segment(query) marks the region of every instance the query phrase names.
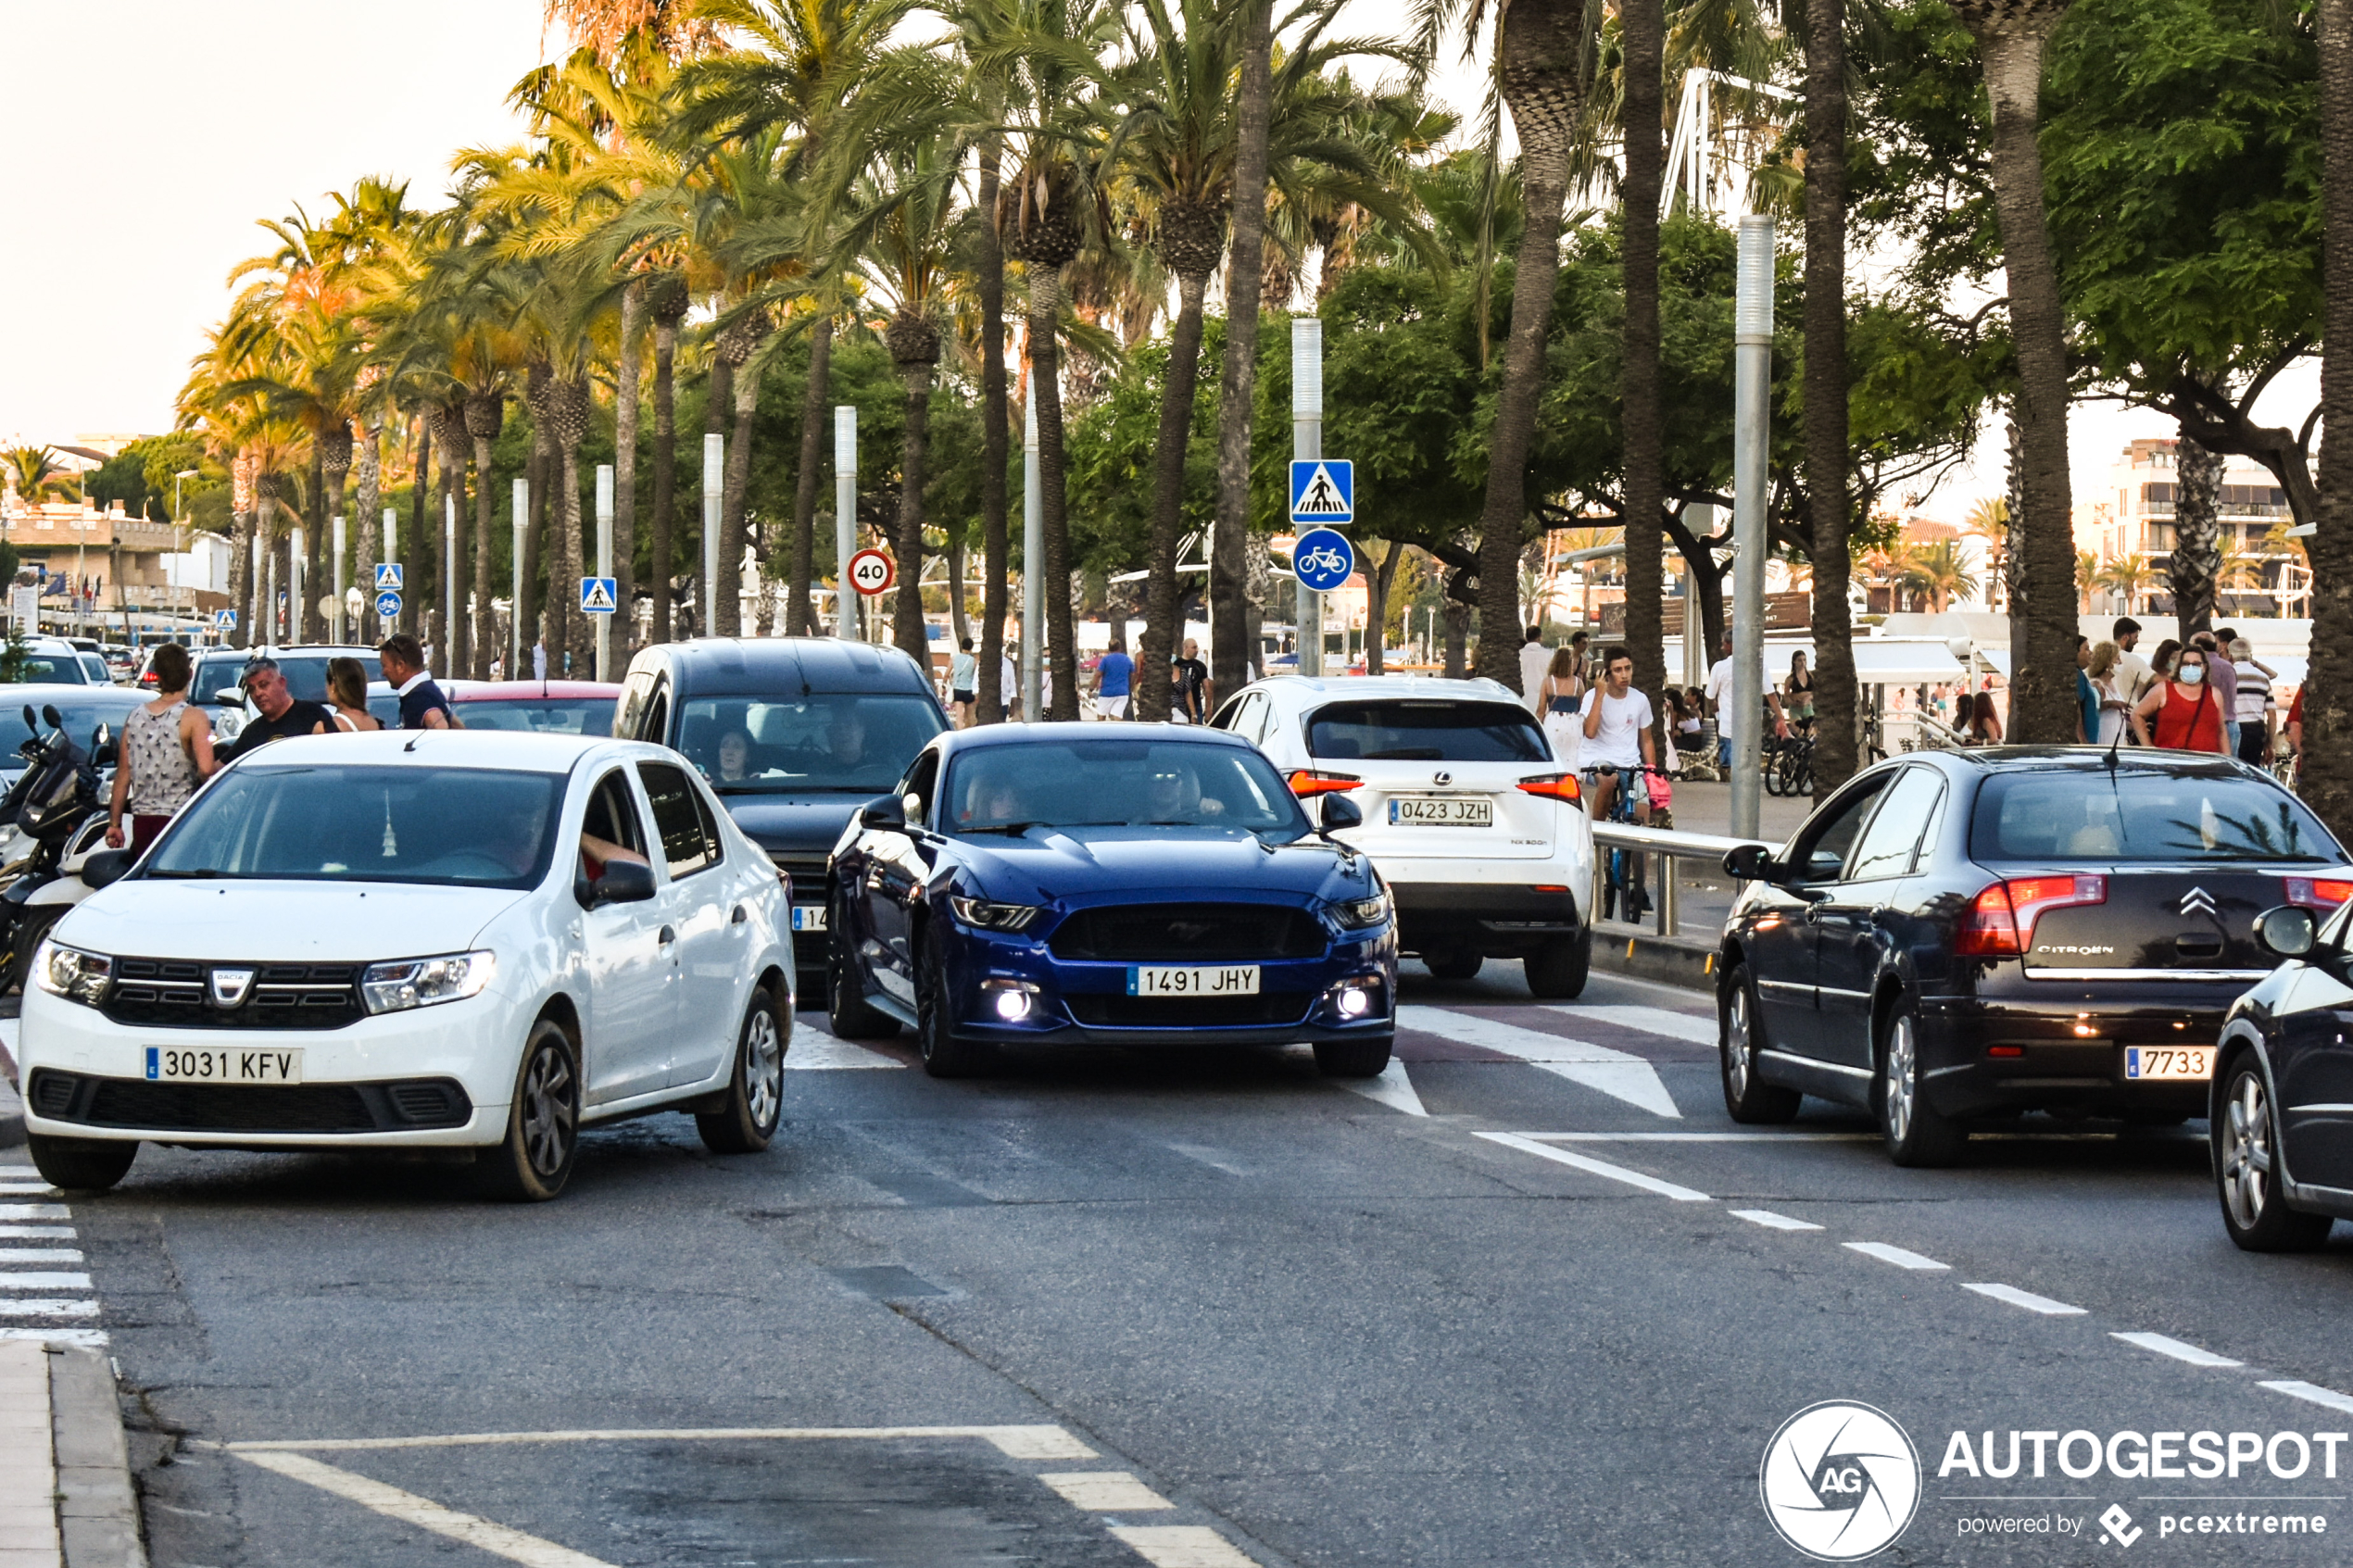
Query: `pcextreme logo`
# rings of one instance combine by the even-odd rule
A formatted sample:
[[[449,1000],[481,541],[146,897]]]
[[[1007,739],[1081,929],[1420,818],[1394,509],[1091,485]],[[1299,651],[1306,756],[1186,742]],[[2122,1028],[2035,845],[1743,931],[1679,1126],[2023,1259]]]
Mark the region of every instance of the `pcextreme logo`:
[[[1784,1540],[1806,1555],[1826,1562],[1852,1562],[1873,1555],[1895,1541],[1911,1523],[1921,1493],[1921,1468],[1916,1449],[1903,1428],[1885,1413],[1866,1404],[1833,1400],[1808,1406],[1787,1420],[1768,1442],[1760,1468],[1760,1495],[1768,1519]]]

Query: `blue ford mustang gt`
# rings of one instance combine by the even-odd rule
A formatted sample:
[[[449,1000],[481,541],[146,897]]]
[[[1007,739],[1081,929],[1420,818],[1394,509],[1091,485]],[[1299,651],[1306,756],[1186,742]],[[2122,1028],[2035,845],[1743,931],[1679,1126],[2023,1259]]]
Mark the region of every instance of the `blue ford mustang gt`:
[[[995,1045],[1164,1046],[1312,1044],[1324,1073],[1370,1077],[1387,1067],[1395,1021],[1396,936],[1389,896],[1370,860],[1323,834],[1340,826],[1327,801],[1322,830],[1309,822],[1280,774],[1252,746],[1225,732],[1184,727],[1063,723],[994,726],[935,736],[892,792],[862,808],[833,851],[828,1004],[833,1033],[854,1040],[915,1028],[925,1068],[936,1077],[974,1073]]]

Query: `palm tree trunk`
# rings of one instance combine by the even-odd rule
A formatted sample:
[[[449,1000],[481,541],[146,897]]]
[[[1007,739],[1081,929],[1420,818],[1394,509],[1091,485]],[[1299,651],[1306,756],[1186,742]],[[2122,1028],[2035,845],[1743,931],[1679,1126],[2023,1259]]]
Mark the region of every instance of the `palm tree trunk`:
[[[1664,460],[1660,395],[1659,207],[1664,159],[1662,134],[1665,27],[1663,0],[1626,0],[1620,10],[1625,55],[1623,257],[1625,307],[1621,375],[1626,607],[1626,638],[1632,656],[1634,686],[1644,693],[1660,693],[1666,682],[1663,648],[1663,558]],[[1654,734],[1664,734],[1663,703],[1654,703]]]
[[[966,596],[968,548],[963,525],[948,530],[945,554],[950,639],[958,650],[972,636]]]
[[[2172,549],[2170,556],[2169,578],[2182,640],[2212,628],[2220,568],[2220,526],[2218,514],[2225,467],[2223,457],[2196,443],[2184,431],[2178,438]]]
[[[611,637],[615,675],[625,670],[635,645],[636,468],[644,323],[648,281],[640,276],[624,288],[621,303],[615,413],[615,508],[612,566],[615,578],[616,622]]]
[[[560,454],[561,547],[561,582],[549,583],[548,606],[551,626],[561,628],[560,634],[550,638],[551,650],[560,647],[571,655],[567,672],[573,679],[587,679],[593,665],[594,642],[592,620],[577,610],[578,583],[585,573],[583,517],[580,488],[579,451],[592,408],[585,367],[558,380],[552,389],[555,420],[554,434]]]
[[[256,645],[258,621],[252,611],[250,567],[257,521],[254,511],[242,511],[234,514],[234,525],[232,534],[232,555],[229,564],[229,596],[231,605],[239,611],[239,623],[231,633],[231,646],[242,648]]]
[[[2012,530],[2025,574],[2011,610],[2011,721],[2007,739],[2057,744],[2072,737],[2076,721],[2073,646],[2077,624],[2067,429],[2069,395],[2063,315],[2046,221],[2037,133],[2040,80],[2045,44],[2069,0],[1964,0],[1955,7],[1978,38],[1994,114],[1992,166],[2020,381],[2016,413],[2021,437],[2021,508]]]
[[[469,601],[470,572],[465,552],[467,525],[466,491],[467,457],[462,406],[454,406],[436,411],[434,426],[441,472],[441,505],[433,520],[441,576],[435,608],[455,606],[453,623],[443,627],[438,651],[440,670],[451,676],[468,668],[470,640],[464,608]],[[451,538],[448,522],[453,516],[457,521],[457,538]]]
[[[1377,570],[1366,571],[1367,594],[1367,621],[1365,649],[1367,677],[1384,674],[1387,611],[1389,596],[1397,568],[1407,548],[1403,542],[1391,541],[1386,555]]]
[[[344,514],[346,478],[352,466],[355,448],[347,419],[332,425],[321,434],[323,486],[314,551],[317,566],[309,580],[314,596],[331,594],[339,601],[343,599],[346,583],[330,581],[333,572],[332,531],[333,518]]]
[[[323,442],[314,437],[306,503],[312,515],[305,529],[301,593],[292,593],[295,578],[290,556],[287,582],[293,613],[290,620],[296,642],[315,642],[322,640],[314,608],[317,585],[322,578],[319,567],[319,535],[324,528],[325,508],[322,504],[325,487]]]
[[[421,409],[416,418],[416,444],[413,461],[410,528],[405,551],[403,629],[412,632],[422,641],[430,636],[429,608],[432,602],[431,534],[426,528],[430,501],[432,420],[430,411]]]
[[[1478,606],[1481,622],[1476,672],[1519,690],[1516,572],[1527,517],[1526,468],[1543,378],[1543,352],[1559,265],[1559,238],[1580,99],[1580,54],[1586,11],[1584,0],[1523,0],[1504,10],[1499,27],[1501,88],[1521,143],[1524,227],[1516,262],[1510,323],[1492,431],[1478,558]]]
[[[716,635],[742,636],[741,592],[742,562],[749,538],[746,528],[749,478],[761,376],[760,365],[737,366],[732,381],[733,425],[723,483],[721,546],[719,556]]]
[[[672,640],[675,533],[674,520],[675,434],[674,400],[674,368],[678,318],[661,309],[655,314],[654,413],[652,534],[649,549],[648,574],[652,594],[651,640],[658,645]]]
[[[2321,401],[2322,434],[2319,462],[2316,532],[2306,546],[2313,575],[2311,616],[2315,626],[2341,628],[2353,623],[2353,0],[2320,0],[2316,19],[2323,158],[2324,318]],[[2300,792],[2340,839],[2353,836],[2353,639],[2333,635],[2312,639],[2304,732],[2306,750]]]
[[[1845,0],[1808,0],[1806,15],[1805,380],[1803,388],[1806,479],[1810,508],[1811,627],[1816,652],[1814,677],[1818,717],[1813,769],[1818,802],[1842,784],[1857,769],[1856,686],[1847,593],[1850,575],[1846,350],[1843,294],[1846,228],[1843,203],[1847,107],[1843,29]]]
[[[927,456],[928,406],[934,366],[928,362],[900,364],[906,396],[902,439],[901,497],[894,543],[897,574],[893,643],[912,658],[929,679],[932,668],[920,581],[923,554],[925,467]]]
[[[1001,163],[1001,137],[993,132],[983,138],[978,154],[976,194],[980,304],[983,463],[980,485],[983,531],[983,606],[976,675],[976,723],[994,723],[1013,695],[1001,690],[1004,624],[1007,617],[1007,577],[1010,566],[1008,479],[1010,427],[1004,353],[1004,250],[996,221]]]
[[[799,455],[796,483],[785,635],[802,635],[812,633],[811,595],[814,575],[814,521],[821,468],[824,462],[826,413],[830,398],[830,348],[834,324],[831,311],[824,311],[812,326],[810,333],[810,366],[804,400]]]
[[[492,600],[496,581],[494,545],[497,532],[492,476],[494,461],[492,438],[472,433],[475,472],[472,588],[460,614],[469,621],[470,669],[472,679],[489,680],[491,661],[499,653]]]
[[[1032,389],[1038,429],[1040,508],[1045,547],[1044,589],[1048,663],[1053,687],[1047,717],[1058,721],[1076,721],[1079,712],[1070,589],[1070,552],[1066,516],[1063,407],[1059,383],[1058,333],[1062,268],[1033,262],[1029,266],[1029,350]]]
[[[1183,517],[1186,464],[1192,427],[1208,274],[1184,271],[1178,275],[1179,307],[1173,327],[1157,435],[1154,508],[1151,536],[1145,618],[1131,710],[1137,719],[1164,720],[1173,708],[1170,675],[1180,629],[1181,601],[1176,568]]]
[[[371,413],[364,418],[362,434],[355,452],[356,487],[352,522],[354,579],[369,607],[361,611],[359,627],[374,627],[372,606],[374,573],[379,540],[383,420],[380,414]],[[355,627],[355,641],[373,642],[376,638],[359,635]]]
[[[522,602],[516,611],[521,619],[522,657],[519,660],[519,675],[526,679],[538,662],[535,648],[553,642],[544,622],[547,598],[541,586],[547,518],[555,471],[555,447],[543,423],[535,429],[533,452],[528,461],[527,478],[529,503],[523,544]]]
[[[1265,244],[1271,94],[1272,0],[1252,0],[1248,11],[1239,88],[1230,243],[1227,266],[1226,332],[1220,374],[1216,507],[1208,591],[1214,688],[1221,695],[1239,691],[1246,683],[1251,655],[1247,583],[1256,354]]]

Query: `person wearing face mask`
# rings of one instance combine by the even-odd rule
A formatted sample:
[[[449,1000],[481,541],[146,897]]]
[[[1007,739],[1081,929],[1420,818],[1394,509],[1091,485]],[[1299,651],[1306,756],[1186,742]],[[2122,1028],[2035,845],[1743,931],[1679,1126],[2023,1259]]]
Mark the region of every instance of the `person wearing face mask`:
[[[2142,745],[2224,755],[2226,744],[2220,704],[2208,680],[2206,651],[2195,644],[2181,650],[2178,665],[2171,677],[2158,680],[2133,711],[2133,728]]]

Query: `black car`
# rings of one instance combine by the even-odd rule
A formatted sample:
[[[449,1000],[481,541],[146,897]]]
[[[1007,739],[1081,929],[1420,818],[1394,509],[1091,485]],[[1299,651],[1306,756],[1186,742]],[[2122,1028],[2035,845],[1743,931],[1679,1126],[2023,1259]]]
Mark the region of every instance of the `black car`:
[[[2161,1125],[2204,1114],[2226,1011],[2275,964],[2254,934],[2258,915],[2283,904],[2326,911],[2353,895],[2345,851],[2305,807],[2271,778],[2230,759],[2180,752],[2020,746],[1912,754],[1861,773],[1816,811],[1779,855],[1751,846],[1726,856],[1727,870],[1747,882],[1726,922],[1718,968],[1721,1059],[1726,1106],[1740,1123],[1787,1122],[1806,1093],[1873,1110],[1899,1165],[1945,1164],[1957,1156],[1971,1122],[2034,1110]]]
[[[2321,1246],[2336,1218],[2353,1219],[2353,952],[2347,952],[2347,928],[2353,907],[2342,903],[2353,884],[2339,884],[2340,909],[2323,923],[2306,905],[2284,905],[2269,911],[2257,922],[2256,937],[2269,951],[2289,960],[2246,995],[2233,1010],[2222,1032],[2208,1112],[2213,1163],[2226,1230],[2240,1248],[2257,1251],[2307,1250]]]
[[[703,639],[648,646],[632,659],[613,722],[613,734],[669,746],[694,762],[736,822],[791,881],[799,995],[812,999],[824,994],[828,857],[859,807],[892,786],[925,743],[948,726],[931,684],[915,661],[898,649],[829,638],[796,638]]]

